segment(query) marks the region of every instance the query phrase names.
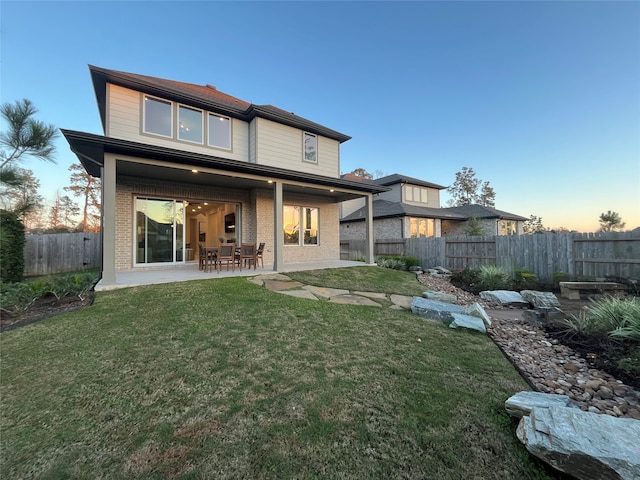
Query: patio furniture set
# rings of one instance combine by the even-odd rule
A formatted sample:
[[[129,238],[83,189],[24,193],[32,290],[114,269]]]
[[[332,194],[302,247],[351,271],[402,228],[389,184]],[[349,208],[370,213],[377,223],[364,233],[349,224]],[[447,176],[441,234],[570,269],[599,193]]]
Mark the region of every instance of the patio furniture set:
[[[263,255],[265,243],[260,243],[256,248],[256,243],[242,243],[238,246],[233,243],[224,243],[214,247],[207,247],[200,243],[199,246],[199,269],[206,272],[215,269],[219,274],[224,264],[228,272],[230,265],[233,272],[237,266],[241,271],[243,267],[249,268],[253,265],[254,271],[259,262],[264,269]]]

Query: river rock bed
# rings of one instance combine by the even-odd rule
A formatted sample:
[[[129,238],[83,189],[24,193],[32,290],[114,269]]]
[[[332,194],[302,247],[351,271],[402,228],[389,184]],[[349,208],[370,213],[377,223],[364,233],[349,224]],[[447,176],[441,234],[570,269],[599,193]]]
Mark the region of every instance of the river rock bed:
[[[629,386],[605,372],[590,367],[586,360],[556,339],[548,337],[542,329],[533,326],[522,319],[522,310],[500,309],[487,304],[471,293],[460,289],[451,284],[448,277],[418,274],[418,280],[429,290],[453,294],[457,296],[459,304],[466,306],[478,301],[492,318],[492,325],[487,328],[487,333],[533,389],[540,392],[567,395],[583,410],[615,416],[640,419],[640,391]]]

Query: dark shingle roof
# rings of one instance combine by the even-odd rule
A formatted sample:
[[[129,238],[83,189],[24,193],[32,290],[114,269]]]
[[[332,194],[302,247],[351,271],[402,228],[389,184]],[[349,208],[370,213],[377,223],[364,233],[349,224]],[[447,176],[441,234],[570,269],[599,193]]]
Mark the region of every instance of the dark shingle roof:
[[[400,183],[409,183],[415,185],[433,188],[441,190],[447,188],[443,186],[429,182],[399,174],[394,174],[379,178],[374,180],[374,184],[386,186],[393,185]]]
[[[271,105],[255,105],[220,91],[211,85],[199,85],[115,70],[106,69],[90,65],[89,67],[104,129],[106,125],[106,84],[109,83],[132,89],[171,100],[185,103],[193,106],[247,121],[251,120],[256,117],[264,118],[296,128],[301,129],[342,142],[348,141],[351,137]]]
[[[466,216],[452,212],[447,212],[446,209],[427,207],[423,207],[396,202],[392,202],[384,200],[374,200],[372,204],[373,218],[387,218],[392,217],[405,216],[459,220],[467,220]],[[364,220],[366,213],[365,207],[362,207],[341,220],[341,222],[348,222]]]
[[[454,207],[444,208],[441,210],[446,210],[454,213],[463,215],[467,217],[486,218],[492,218],[510,220],[526,221],[528,218],[493,208],[476,204],[468,205]]]

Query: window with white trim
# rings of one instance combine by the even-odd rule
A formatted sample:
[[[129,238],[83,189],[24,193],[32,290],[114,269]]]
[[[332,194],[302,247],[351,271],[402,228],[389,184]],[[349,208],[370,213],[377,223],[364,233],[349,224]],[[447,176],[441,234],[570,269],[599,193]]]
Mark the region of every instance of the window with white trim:
[[[317,163],[317,136],[307,132],[303,132],[303,159],[308,162]]]
[[[208,114],[208,145],[211,146],[227,149],[231,149],[231,125],[230,118],[210,113]]]
[[[283,219],[284,223],[283,227],[284,241],[284,245],[310,246],[319,244],[319,212],[318,208],[286,205],[283,208]]]
[[[172,103],[167,101],[162,100],[148,96],[144,96],[143,107],[143,132],[166,137],[173,137],[172,126]]]

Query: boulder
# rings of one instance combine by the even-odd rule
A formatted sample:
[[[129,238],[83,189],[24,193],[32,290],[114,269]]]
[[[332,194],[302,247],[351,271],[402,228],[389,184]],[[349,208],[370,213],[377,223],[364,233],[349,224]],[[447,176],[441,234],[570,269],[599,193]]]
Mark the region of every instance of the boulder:
[[[490,291],[486,291],[480,292],[480,298],[494,305],[511,306],[521,308],[525,308],[529,306],[529,302],[518,292],[506,290],[494,290]]]
[[[505,408],[507,412],[511,417],[518,418],[528,415],[534,407],[548,408],[556,406],[574,408],[580,408],[574,403],[573,403],[569,396],[530,391],[523,391],[517,393],[505,401]]]
[[[640,421],[629,418],[618,418],[613,416],[586,412],[579,409],[560,407],[541,408],[534,406],[529,415],[521,418],[516,433],[518,438],[526,447],[529,452],[561,471],[566,473],[579,480],[609,480],[613,479],[636,480],[640,478]]]
[[[450,328],[456,328],[461,327],[476,330],[481,332],[486,333],[485,325],[483,319],[478,317],[453,312],[451,315],[454,318],[450,325]]]
[[[540,308],[544,309],[553,308],[560,308],[561,305],[556,296],[551,292],[545,292],[529,290],[524,290],[520,292],[521,296],[532,305],[533,305],[534,309]]]
[[[411,305],[411,311],[415,314],[423,318],[431,319],[446,322],[450,322],[454,320],[452,313],[464,313],[464,307],[440,301],[430,300],[420,297],[413,297]]]
[[[552,307],[548,308],[541,307],[533,310],[524,310],[524,320],[531,325],[541,328],[543,328],[548,325],[563,325],[563,321],[565,318],[564,312],[558,308]]]
[[[457,297],[456,295],[433,291],[426,291],[422,293],[422,297],[428,299],[448,303],[457,304]]]
[[[476,302],[469,306],[465,308],[463,313],[470,316],[475,317],[482,319],[487,326],[491,326],[492,323],[490,318],[481,305]]]

